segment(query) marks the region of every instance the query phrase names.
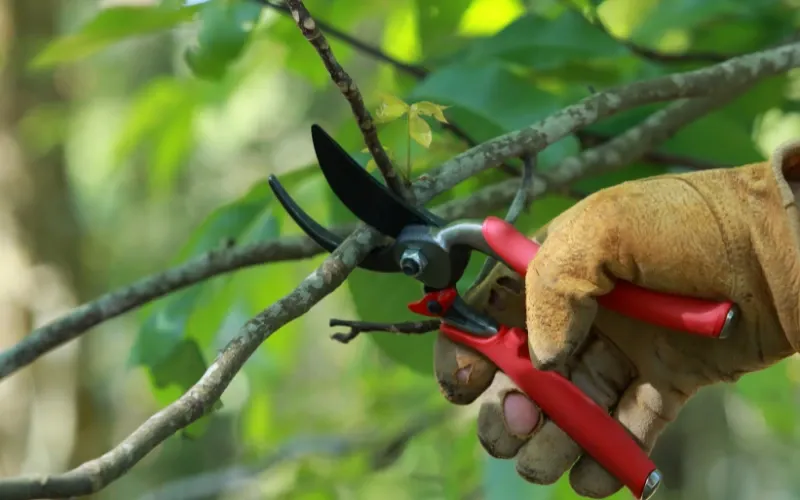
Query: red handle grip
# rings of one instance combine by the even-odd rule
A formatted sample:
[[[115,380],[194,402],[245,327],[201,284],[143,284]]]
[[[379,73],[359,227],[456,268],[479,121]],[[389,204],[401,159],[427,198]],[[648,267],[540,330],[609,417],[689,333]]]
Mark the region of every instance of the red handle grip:
[[[611,292],[597,298],[598,303],[603,307],[642,321],[707,337],[724,338],[737,316],[737,307],[731,302],[717,302],[652,291],[625,281],[618,281]],[[515,271],[524,276],[530,263],[538,252],[539,246],[505,221],[491,215],[483,222],[482,229],[485,240],[492,250]]]
[[[460,331],[454,327],[443,323],[440,330],[453,341],[470,347],[484,354],[522,390],[529,396],[550,419],[611,474],[618,478],[639,499],[647,499],[654,493],[660,482],[660,475],[654,464],[623,427],[605,411],[568,380],[556,372],[536,370],[530,361],[527,343],[527,334],[523,329],[502,327],[499,333],[490,337],[477,337]]]

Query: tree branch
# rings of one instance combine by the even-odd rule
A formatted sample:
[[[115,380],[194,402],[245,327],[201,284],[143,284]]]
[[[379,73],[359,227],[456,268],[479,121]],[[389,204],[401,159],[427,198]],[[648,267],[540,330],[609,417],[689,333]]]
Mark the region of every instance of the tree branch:
[[[362,333],[373,332],[384,332],[400,334],[415,335],[428,333],[439,329],[442,321],[436,320],[411,321],[396,323],[385,323],[331,319],[329,323],[330,327],[343,326],[350,328],[348,333],[335,333],[331,335],[332,339],[344,344],[348,343],[354,339]]]
[[[365,105],[360,91],[357,85],[339,63],[331,50],[329,43],[301,0],[286,0],[286,4],[291,13],[292,17],[304,36],[316,50],[334,82],[349,103],[366,145],[375,161],[377,166],[391,190],[407,200],[413,201],[410,193],[398,175],[387,154],[382,146],[372,117]]]
[[[470,177],[507,159],[540,152],[545,148],[577,130],[588,126],[606,117],[643,105],[682,98],[701,97],[717,93],[719,88],[739,88],[761,79],[785,72],[800,65],[800,42],[735,58],[726,62],[701,69],[642,81],[596,93],[573,105],[567,107],[528,127],[499,136],[461,153],[428,173],[423,178],[428,181],[423,193],[439,192],[457,185]]]
[[[285,324],[308,312],[314,305],[342,284],[352,270],[381,239],[374,231],[360,224],[352,234],[291,292],[245,323],[238,334],[221,352],[196,384],[174,402],[151,417],[112,450],[65,473],[48,476],[20,477],[0,480],[0,498],[10,500],[40,498],[61,498],[89,494],[100,490],[124,474],[161,442],[206,414],[219,398],[234,376],[259,345]],[[502,136],[462,153],[414,182],[412,188],[419,203],[424,204],[437,194],[458,184],[467,178],[508,158],[536,153],[580,127],[584,127],[613,114],[640,105],[677,98],[718,94],[718,88],[742,89],[756,80],[788,70],[800,64],[800,43],[737,58],[709,68],[638,83],[596,94],[529,127]],[[623,162],[626,156],[641,155],[659,139],[666,137],[681,125],[721,105],[719,96],[689,101],[682,101],[654,114],[643,123],[603,145],[567,160],[543,180],[534,180],[530,195],[535,195],[584,175],[591,166],[611,168]],[[512,199],[517,189],[517,181],[512,181],[508,199]],[[503,195],[503,191],[495,186],[494,194]]]

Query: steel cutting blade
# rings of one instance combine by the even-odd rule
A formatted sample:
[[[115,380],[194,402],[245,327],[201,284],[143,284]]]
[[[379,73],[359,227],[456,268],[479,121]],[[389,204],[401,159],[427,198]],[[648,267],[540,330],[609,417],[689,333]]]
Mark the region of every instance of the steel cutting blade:
[[[350,211],[361,220],[387,236],[397,237],[407,225],[426,225],[443,228],[445,221],[428,211],[412,206],[390,191],[362,167],[328,134],[318,125],[314,124],[311,131],[315,151],[319,164],[328,183],[335,194]]]

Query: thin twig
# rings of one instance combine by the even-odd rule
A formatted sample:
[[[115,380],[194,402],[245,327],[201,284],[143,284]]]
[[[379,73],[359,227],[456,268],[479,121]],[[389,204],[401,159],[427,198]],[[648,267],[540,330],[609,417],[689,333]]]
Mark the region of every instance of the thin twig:
[[[506,221],[513,225],[521,214],[527,209],[529,202],[529,197],[528,193],[532,187],[534,176],[534,171],[536,164],[536,157],[528,155],[523,158],[523,173],[519,187],[505,217]],[[488,255],[479,272],[470,287],[473,288],[483,281],[489,274],[497,263],[496,259]]]
[[[316,50],[334,82],[349,103],[366,145],[389,188],[395,193],[407,200],[413,201],[412,195],[401,179],[380,142],[373,118],[365,105],[360,91],[357,85],[339,63],[332,51],[328,42],[317,24],[301,0],[286,0],[286,4],[291,13],[292,17],[304,36]]]
[[[408,74],[421,79],[428,75],[428,70],[421,66],[405,63],[387,54],[380,49],[358,39],[326,22],[316,19],[316,23],[320,30],[327,34],[368,55],[375,59],[382,61]],[[255,0],[261,4],[284,14],[291,15],[291,11],[287,6],[265,0]]]
[[[351,330],[346,333],[335,333],[331,335],[332,339],[344,344],[348,343],[354,339],[362,333],[373,332],[382,332],[411,335],[418,335],[428,333],[439,329],[441,322],[436,320],[411,321],[395,323],[386,323],[330,319],[329,326],[333,327],[342,326],[347,327]]]

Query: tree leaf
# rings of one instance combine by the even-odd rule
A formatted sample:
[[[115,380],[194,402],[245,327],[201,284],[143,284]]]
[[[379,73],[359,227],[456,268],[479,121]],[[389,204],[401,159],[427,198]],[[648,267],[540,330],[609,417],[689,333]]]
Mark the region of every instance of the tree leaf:
[[[409,105],[400,99],[390,94],[382,94],[380,103],[375,112],[375,123],[388,123],[404,115],[409,110]]]
[[[477,41],[465,51],[470,61],[485,61],[489,59],[497,59],[523,65],[540,70],[549,70],[579,61],[583,64],[603,62],[609,64],[619,63],[619,58],[632,55],[629,49],[606,34],[592,26],[587,19],[571,9],[567,9],[558,17],[551,19],[535,14],[528,14],[520,17],[494,36]]]
[[[62,63],[73,62],[90,56],[114,44],[132,37],[168,30],[191,19],[200,7],[196,6],[174,9],[150,5],[148,6],[117,6],[103,9],[90,21],[81,27],[78,32],[57,39],[46,46],[31,62],[32,68],[43,68]]]
[[[662,0],[657,3],[655,7],[648,12],[644,20],[637,26],[630,37],[640,43],[647,45],[658,43],[661,37],[670,30],[677,29],[688,31],[711,21],[731,16],[745,15],[750,9],[745,2],[739,2],[735,0]]]
[[[427,101],[423,101],[412,104],[412,108],[419,114],[422,115],[431,116],[438,121],[442,123],[448,123],[443,113],[444,110],[448,108],[448,106],[444,106]]]
[[[512,72],[496,59],[482,62],[461,61],[444,67],[434,72],[417,86],[408,97],[409,100],[429,101],[450,106],[448,114],[451,121],[458,123],[474,140],[483,141],[528,126],[560,109],[563,103],[559,95],[539,89]],[[570,136],[551,145],[539,154],[538,165],[545,167],[577,152],[577,142]]]
[[[456,36],[458,27],[464,14],[471,4],[473,0],[415,0],[417,13],[417,25],[422,55],[425,60],[439,58],[457,49],[465,40]]]
[[[408,118],[409,122],[409,134],[419,144],[426,148],[430,146],[432,139],[432,132],[428,123],[421,117],[415,114],[410,114]]]
[[[197,46],[187,50],[184,55],[184,59],[195,75],[208,80],[219,80],[224,76],[228,67],[241,55],[250,39],[251,32],[261,13],[262,7],[256,2],[240,0],[232,1],[213,0],[204,4],[200,13],[201,25]]]

